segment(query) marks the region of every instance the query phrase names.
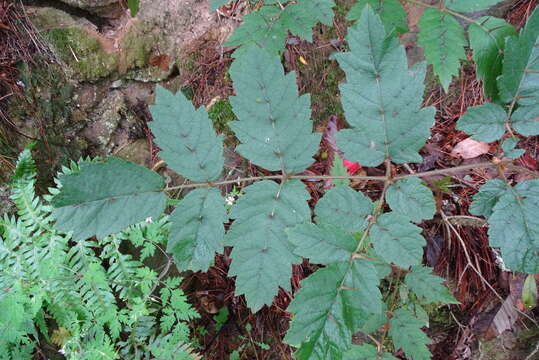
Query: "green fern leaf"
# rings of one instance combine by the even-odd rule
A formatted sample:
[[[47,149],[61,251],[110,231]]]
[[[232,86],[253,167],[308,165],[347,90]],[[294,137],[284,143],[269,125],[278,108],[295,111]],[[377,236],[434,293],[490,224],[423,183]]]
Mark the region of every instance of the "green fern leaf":
[[[213,262],[215,254],[223,252],[224,226],[228,219],[220,191],[214,188],[193,190],[181,201],[170,216],[169,220],[172,224],[170,231],[170,236],[166,250],[174,255],[175,263],[181,270],[206,271]]]
[[[100,239],[110,234],[118,232],[130,225],[141,221],[149,217],[157,218],[164,210],[167,198],[160,190],[164,187],[164,180],[157,174],[141,166],[119,159],[111,157],[102,162],[81,162],[79,172],[68,175],[61,175],[59,179],[62,185],[59,193],[52,198],[53,211],[58,229],[65,232],[73,231],[73,239],[78,240],[83,240],[95,235]]]
[[[423,321],[418,319],[409,311],[401,308],[393,312],[393,317],[389,320],[390,324],[390,328],[389,333],[392,338],[396,348],[402,348],[405,354],[409,357],[415,360],[431,360],[431,355],[426,345],[432,342],[421,329],[424,325]]]
[[[454,11],[463,12],[473,12],[478,11],[485,10],[498,3],[503,0],[445,0],[444,5],[449,9]]]
[[[156,104],[149,107],[154,120],[149,124],[157,144],[161,149],[160,157],[165,160],[170,168],[180,174],[194,181],[207,182],[217,180],[222,172],[224,163],[223,152],[223,135],[216,135],[206,111],[203,107],[196,109],[185,97],[181,91],[174,95],[162,87],[156,86]]]
[[[508,115],[502,106],[492,103],[486,103],[481,105],[468,108],[465,114],[457,121],[457,129],[465,132],[470,135],[474,139],[478,141],[491,142],[498,140],[505,134],[505,122]]]
[[[368,344],[361,345],[352,345],[352,348],[344,353],[342,360],[399,360],[388,353],[379,354],[378,350],[375,346]]]
[[[366,218],[373,212],[373,204],[371,200],[360,192],[354,190],[347,186],[338,186],[329,190],[317,203],[315,207],[316,221],[318,223],[332,224],[340,227],[352,233],[357,232],[362,230],[366,224]]]
[[[474,213],[486,216],[489,224],[488,236],[491,246],[500,248],[505,265],[512,270],[532,274],[539,272],[539,260],[537,255],[539,251],[539,225],[536,215],[539,211],[539,180],[530,180],[519,183],[515,186],[511,187],[494,178],[481,187],[479,192],[474,198],[471,209]]]
[[[311,215],[307,200],[310,196],[302,182],[294,180],[280,185],[271,181],[260,181],[245,188],[245,193],[237,202],[231,210],[230,217],[235,220],[226,236],[226,245],[234,246],[231,254],[232,262],[229,272],[229,276],[236,276],[236,295],[245,295],[249,307],[256,313],[262,306],[271,304],[280,287],[286,290],[290,290],[290,281],[292,264],[299,262],[299,258],[293,254],[293,247],[288,240],[285,229],[304,222],[309,222]]]
[[[483,81],[483,86],[485,95],[494,101],[498,99],[498,92],[496,78],[502,73],[502,66],[503,52],[505,45],[505,37],[516,35],[514,27],[508,24],[502,19],[491,17],[482,17],[477,19],[477,22],[481,24],[473,23],[469,26],[468,33],[471,46],[473,50],[473,57],[476,64],[476,69],[477,77]]]
[[[446,287],[442,285],[444,279],[435,275],[431,274],[432,269],[424,266],[413,266],[410,272],[405,276],[405,283],[416,295],[420,299],[422,304],[432,303],[455,304],[459,303],[450,293]]]
[[[424,238],[421,235],[421,228],[410,223],[409,217],[392,212],[379,216],[376,222],[371,229],[370,236],[375,252],[388,263],[393,263],[401,267],[406,268],[411,265],[416,265],[421,262],[423,255],[423,247],[426,243]]]
[[[358,330],[357,323],[369,313],[381,313],[382,307],[381,294],[378,288],[379,279],[376,270],[370,261],[358,259],[351,262],[339,263],[328,266],[319,270],[301,282],[302,287],[286,310],[294,314],[284,341],[289,344],[299,348],[295,355],[299,360],[316,359],[341,359],[343,352],[350,348],[352,334]]]
[[[429,128],[433,125],[435,109],[431,107],[420,109],[422,99],[415,94],[424,92],[425,64],[418,64],[412,71],[408,70],[407,60],[404,49],[394,37],[386,38],[384,28],[378,16],[368,6],[364,9],[361,19],[349,29],[347,39],[352,51],[335,56],[346,75],[347,83],[340,85],[341,97],[347,121],[353,128],[339,131],[336,135],[337,143],[347,159],[358,162],[365,166],[378,166],[386,159],[399,163],[422,161],[418,152],[429,136]]]
[[[313,263],[320,264],[329,264],[347,261],[356,249],[357,245],[357,240],[350,234],[336,226],[323,224],[317,225],[310,223],[296,225],[288,231],[288,237],[291,243],[295,246],[294,253],[308,259]]]
[[[388,204],[395,213],[405,216],[417,223],[428,219],[432,219],[435,213],[435,201],[431,190],[422,183],[420,179],[416,177],[410,177],[398,181],[390,186],[387,190],[386,195],[386,200]]]
[[[460,67],[460,60],[465,58],[464,46],[468,45],[464,36],[464,30],[453,16],[445,12],[435,9],[427,9],[424,13],[419,22],[420,32],[419,30],[418,44],[424,48],[425,55],[427,62],[433,66],[434,74],[438,76],[445,91],[447,92],[453,76],[457,75]]]
[[[314,162],[313,155],[318,151],[321,135],[312,133],[312,123],[310,119],[310,99],[309,95],[298,96],[295,76],[293,72],[285,74],[279,58],[268,54],[262,49],[252,48],[239,59],[233,62],[230,71],[236,92],[236,96],[230,98],[230,102],[239,121],[231,123],[231,127],[242,144],[237,147],[238,152],[255,164],[272,171],[282,170],[287,173],[296,173],[301,172]]]
[[[387,33],[389,34],[394,30],[399,34],[403,34],[409,31],[406,20],[407,19],[407,15],[400,1],[396,0],[358,0],[352,7],[346,17],[346,19],[352,21],[360,19],[362,12],[366,5],[369,5],[380,17]]]

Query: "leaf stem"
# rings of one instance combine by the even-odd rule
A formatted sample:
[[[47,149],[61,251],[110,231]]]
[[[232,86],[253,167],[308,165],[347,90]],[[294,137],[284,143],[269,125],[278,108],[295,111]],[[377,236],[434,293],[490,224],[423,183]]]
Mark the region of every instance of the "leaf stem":
[[[185,184],[176,186],[168,187],[164,189],[165,191],[204,187],[215,187],[230,184],[250,182],[264,180],[285,180],[289,179],[310,180],[344,179],[355,180],[375,181],[386,182],[389,176],[365,176],[357,175],[343,176],[321,175],[287,175],[280,175],[258,176],[240,178],[215,182],[206,182]],[[425,177],[437,175],[444,175],[461,172],[469,170],[491,168],[501,165],[506,166],[512,170],[534,176],[539,178],[539,173],[531,171],[523,167],[511,164],[511,161],[502,161],[500,162],[486,162],[474,164],[462,165],[450,168],[433,170],[429,171],[400,175],[390,178],[393,181],[411,177]]]

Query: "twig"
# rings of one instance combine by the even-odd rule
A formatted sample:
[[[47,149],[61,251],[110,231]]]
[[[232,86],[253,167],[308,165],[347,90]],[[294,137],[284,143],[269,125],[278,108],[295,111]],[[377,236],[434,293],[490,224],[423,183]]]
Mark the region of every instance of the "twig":
[[[539,341],[536,345],[535,349],[523,360],[531,360],[533,356],[539,352]]]

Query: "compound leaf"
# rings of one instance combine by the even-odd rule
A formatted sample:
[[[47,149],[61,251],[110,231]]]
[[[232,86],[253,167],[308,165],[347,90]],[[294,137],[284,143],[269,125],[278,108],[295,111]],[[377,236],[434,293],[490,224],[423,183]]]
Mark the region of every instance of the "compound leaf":
[[[370,233],[370,237],[373,244],[375,252],[383,259],[388,262],[391,262],[403,268],[421,263],[423,255],[423,246],[425,246],[425,240],[421,235],[421,228],[411,223],[409,217],[392,212],[379,216],[376,222],[372,227]]]
[[[473,12],[487,9],[503,0],[445,0],[444,3],[447,8],[454,11],[463,12]]]
[[[343,352],[350,348],[352,335],[357,329],[358,321],[366,318],[366,314],[381,314],[382,309],[381,294],[378,288],[379,279],[373,265],[367,260],[357,259],[352,262],[339,263],[320,269],[306,279],[301,282],[302,287],[290,304],[287,310],[294,314],[291,324],[284,341],[289,344],[297,347],[301,344],[295,355],[299,360],[316,359],[341,359]]]
[[[476,65],[476,69],[477,77],[483,81],[484,94],[492,100],[497,100],[498,94],[496,79],[502,72],[503,51],[505,46],[505,37],[516,35],[515,28],[501,19],[493,17],[482,17],[477,19],[477,22],[481,24],[471,23],[468,29],[468,33],[471,46],[473,50],[473,58]]]
[[[502,74],[498,79],[498,85],[502,102],[511,103],[515,97],[519,105],[535,105],[539,103],[539,98],[538,94],[539,86],[539,46],[536,45],[539,34],[539,9],[536,8],[528,20],[525,27],[521,31],[520,36],[512,36],[507,38],[505,46]]]
[[[300,260],[293,252],[293,247],[288,240],[285,228],[309,221],[311,215],[307,200],[310,196],[302,182],[295,180],[286,182],[282,186],[272,181],[260,181],[245,188],[245,193],[232,208],[230,215],[235,220],[225,237],[227,245],[234,246],[231,255],[232,261],[229,272],[229,276],[236,276],[236,295],[245,295],[249,307],[256,313],[262,306],[271,304],[280,287],[289,291],[292,265]]]
[[[324,224],[317,225],[310,223],[298,225],[288,230],[288,237],[291,243],[295,246],[294,253],[301,257],[308,258],[312,263],[321,264],[331,264],[348,260],[357,247],[357,241],[353,236],[336,226]]]
[[[310,101],[309,95],[298,96],[296,85],[295,74],[291,72],[285,75],[280,59],[276,56],[272,56],[260,48],[252,47],[242,57],[233,62],[230,70],[237,96],[231,97],[230,102],[239,121],[230,124],[241,144],[237,148],[238,152],[255,164],[272,171],[282,170],[288,173],[296,173],[301,172],[314,162],[312,157],[318,150],[321,134],[312,134],[312,127]]]
[[[386,200],[388,204],[395,213],[405,216],[417,223],[421,222],[422,220],[431,219],[436,211],[435,206],[435,201],[431,190],[423,184],[419,178],[415,177],[410,177],[398,181],[390,186],[387,190],[386,195]]]
[[[161,150],[159,154],[171,169],[187,178],[195,181],[208,182],[218,179],[224,166],[223,149],[223,137],[216,135],[206,111],[202,106],[196,110],[180,91],[175,95],[160,86],[156,86],[156,104],[149,107],[154,120],[148,124],[155,137],[155,141]]]
[[[176,266],[181,270],[206,271],[213,262],[215,254],[223,252],[224,227],[223,223],[228,221],[223,199],[219,191],[214,188],[205,188],[191,191],[179,203],[169,218],[171,225],[170,234],[167,246],[167,251],[173,254]]]
[[[83,240],[95,235],[99,240],[110,234],[118,232],[130,225],[137,223],[149,217],[157,218],[163,213],[167,199],[166,195],[160,192],[164,186],[164,181],[158,174],[144,167],[116,158],[110,157],[100,162],[88,162],[84,161],[79,164],[79,171],[69,174],[61,174],[58,179],[61,184],[60,192],[53,197],[51,201],[54,208],[53,213],[56,219],[56,224],[58,229],[65,232],[73,231],[73,239],[78,240]]]
[[[347,351],[343,355],[342,360],[399,360],[388,353],[379,354],[377,349],[374,345],[366,344],[360,345],[354,345]]]
[[[358,0],[352,7],[346,17],[348,20],[352,21],[360,19],[362,12],[366,5],[369,5],[379,15],[387,33],[389,34],[394,30],[399,34],[403,34],[409,31],[406,20],[407,19],[407,15],[400,1],[396,0]]]
[[[424,322],[414,317],[410,311],[401,308],[393,312],[393,317],[389,320],[390,326],[389,334],[390,334],[397,349],[401,348],[407,356],[416,360],[431,360],[431,355],[426,345],[432,342],[430,340],[421,329],[424,325]]]
[[[489,225],[488,235],[491,246],[500,248],[503,260],[507,267],[515,271],[532,274],[539,272],[539,222],[537,216],[539,209],[539,180],[526,180],[513,187],[506,186],[506,190],[502,193],[498,193],[498,199],[492,209],[491,215],[487,218]],[[482,193],[486,183],[480,190],[478,195]],[[489,180],[491,184],[496,180]]]
[[[492,142],[500,139],[505,132],[505,123],[507,116],[507,114],[503,107],[497,104],[491,103],[487,103],[477,106],[469,107],[464,115],[457,121],[457,129],[465,132],[470,135],[475,140],[485,142]]]
[[[394,37],[387,38],[380,18],[366,5],[359,22],[349,28],[347,39],[352,51],[335,55],[346,76],[347,83],[340,85],[341,97],[347,121],[353,128],[339,131],[336,136],[338,146],[345,154],[346,159],[359,162],[362,166],[377,166],[387,158],[397,163],[420,162],[422,159],[418,152],[429,136],[429,129],[433,124],[434,108],[430,107],[421,109],[421,98],[415,95],[424,91],[425,64],[419,64],[409,71],[404,49]]]
[[[418,265],[420,266],[413,266],[410,272],[405,276],[405,283],[415,294],[422,302],[422,304],[439,302],[446,304],[458,304],[459,302],[452,296],[447,288],[443,285],[444,279],[435,275],[431,274],[432,269],[430,268]]]
[[[360,231],[364,228],[366,221],[366,217],[372,213],[373,209],[373,204],[371,200],[360,192],[354,190],[347,186],[336,186],[328,191],[317,203],[314,211],[316,215],[316,222],[336,225],[352,233]]]
[[[427,9],[424,13],[419,22],[420,32],[419,30],[418,44],[424,48],[425,55],[427,62],[433,66],[434,74],[438,76],[445,91],[447,92],[453,76],[458,74],[460,66],[460,60],[465,58],[464,46],[467,45],[464,35],[464,29],[453,16],[445,12],[435,9]]]

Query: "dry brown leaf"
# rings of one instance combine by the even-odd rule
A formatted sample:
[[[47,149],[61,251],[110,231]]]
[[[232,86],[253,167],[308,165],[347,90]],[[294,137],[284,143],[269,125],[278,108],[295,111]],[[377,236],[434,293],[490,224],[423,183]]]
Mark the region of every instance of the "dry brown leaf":
[[[169,71],[170,56],[166,54],[162,54],[160,55],[154,56],[149,60],[149,64],[153,66],[159,67],[162,71],[167,72]]]
[[[489,149],[489,145],[486,143],[477,141],[470,138],[467,138],[456,145],[451,152],[452,157],[460,157],[464,159],[471,159],[487,153],[488,153]]]

